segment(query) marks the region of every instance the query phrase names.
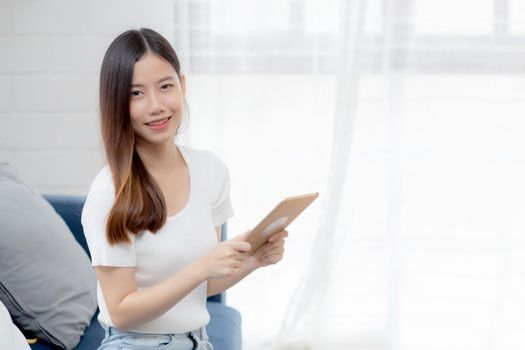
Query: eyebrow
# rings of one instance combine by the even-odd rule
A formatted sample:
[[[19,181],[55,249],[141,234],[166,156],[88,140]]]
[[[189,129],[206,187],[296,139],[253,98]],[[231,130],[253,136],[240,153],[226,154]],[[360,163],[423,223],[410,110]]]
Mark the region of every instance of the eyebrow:
[[[163,78],[158,81],[157,80],[157,84],[167,80],[171,80],[175,79],[171,76],[168,76]],[[132,87],[141,87],[144,85],[140,84],[133,84]]]

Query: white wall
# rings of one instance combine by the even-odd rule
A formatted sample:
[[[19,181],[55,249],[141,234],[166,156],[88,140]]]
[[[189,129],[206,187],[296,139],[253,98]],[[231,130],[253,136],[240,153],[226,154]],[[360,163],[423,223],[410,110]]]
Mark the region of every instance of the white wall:
[[[232,181],[232,199],[236,215],[229,223],[229,232],[232,237],[252,227],[284,196],[319,191],[322,197],[309,209],[309,213],[289,227],[294,234],[287,242],[287,257],[280,265],[259,271],[228,291],[227,302],[243,314],[243,332],[245,349],[267,348],[267,342],[279,328],[281,319],[296,288],[272,288],[286,283],[295,287],[307,262],[312,240],[317,228],[330,158],[334,78],[328,76],[286,75],[259,74],[238,76],[225,74],[209,75],[188,74],[188,98],[191,114],[189,126],[179,142],[198,148],[212,149],[228,164]],[[149,27],[160,32],[173,44],[177,14],[173,10],[174,0],[147,2],[133,0],[91,1],[0,1],[0,161],[9,161],[16,173],[40,192],[87,194],[90,183],[102,165],[103,155],[98,123],[98,76],[103,56],[110,42],[123,31],[132,28]],[[229,117],[227,125],[215,117],[217,109]],[[174,45],[180,54],[184,71],[184,46],[179,42]]]
[[[0,161],[7,161],[19,176],[40,192],[86,194],[90,183],[103,162],[103,156],[98,126],[98,76],[103,56],[110,42],[124,30],[149,27],[163,34],[168,40],[173,41],[174,21],[173,0],[160,0],[149,2],[133,0],[101,1],[56,0],[52,1],[2,0],[0,7]]]

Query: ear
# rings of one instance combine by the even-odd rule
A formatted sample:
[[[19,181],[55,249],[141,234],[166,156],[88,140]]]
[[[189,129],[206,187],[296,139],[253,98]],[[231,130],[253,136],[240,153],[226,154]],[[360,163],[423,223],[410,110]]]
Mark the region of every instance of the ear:
[[[181,90],[184,97],[185,97],[186,93],[186,82],[184,74],[180,73],[179,77],[181,85]]]

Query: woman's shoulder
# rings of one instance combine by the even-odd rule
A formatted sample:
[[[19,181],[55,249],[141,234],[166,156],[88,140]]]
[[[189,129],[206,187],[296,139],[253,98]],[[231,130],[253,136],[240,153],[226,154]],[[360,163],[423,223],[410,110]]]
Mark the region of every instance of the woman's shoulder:
[[[93,180],[90,187],[89,192],[100,191],[114,193],[114,186],[111,172],[108,165],[106,163],[99,171]]]
[[[107,165],[100,169],[92,182],[88,192],[82,212],[82,217],[81,221],[85,228],[91,221],[95,222],[101,218],[103,219],[113,204],[114,197],[115,195],[110,168]]]

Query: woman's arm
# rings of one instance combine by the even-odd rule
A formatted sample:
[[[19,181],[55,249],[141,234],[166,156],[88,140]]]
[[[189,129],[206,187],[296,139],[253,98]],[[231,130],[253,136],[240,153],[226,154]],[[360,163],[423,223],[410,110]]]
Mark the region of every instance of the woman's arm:
[[[242,267],[245,254],[250,248],[250,243],[231,240],[219,244],[207,255],[199,259],[163,281],[141,291],[137,290],[134,267],[120,267],[98,266],[95,269],[112,322],[117,328],[125,330],[134,328],[158,317],[170,309],[201,283],[211,278],[227,278],[237,274]]]
[[[163,314],[205,280],[205,276],[198,266],[193,264],[188,266],[169,278],[151,287],[141,291],[137,291],[135,276],[135,267],[121,267],[99,266],[95,267],[97,277],[101,287],[106,305],[113,324],[118,328],[123,330],[130,329],[156,318]]]

